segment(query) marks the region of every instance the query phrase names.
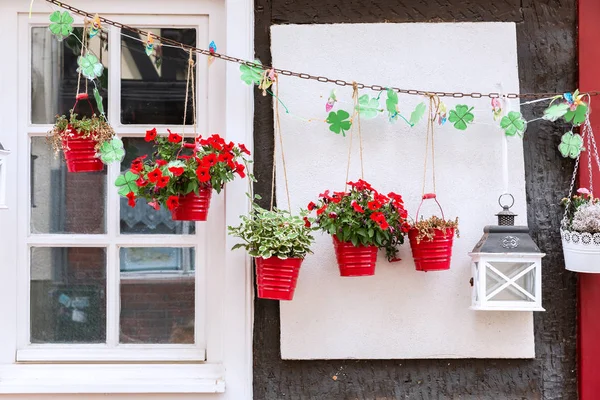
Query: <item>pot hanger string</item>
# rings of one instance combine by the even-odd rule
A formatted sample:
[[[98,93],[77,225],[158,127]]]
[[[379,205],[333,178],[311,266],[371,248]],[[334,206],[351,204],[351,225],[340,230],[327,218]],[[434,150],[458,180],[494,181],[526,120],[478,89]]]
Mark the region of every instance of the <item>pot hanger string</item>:
[[[429,93],[429,105],[426,138],[425,155],[423,179],[422,195],[425,196],[429,158],[429,150],[431,150],[431,164],[432,166],[431,171],[432,175],[433,195],[436,191],[435,156],[434,126],[435,119],[439,110],[440,100],[438,96]]]
[[[352,146],[354,126],[354,121],[356,120],[357,129],[359,142],[359,151],[361,174],[361,179],[364,180],[364,171],[363,148],[363,144],[361,130],[360,119],[360,115],[358,95],[358,84],[355,82],[353,82],[353,95],[352,95],[354,107],[354,113],[352,119],[352,124],[350,130],[349,136],[350,136],[349,142],[348,155],[346,175],[345,184],[345,191],[347,191],[347,187],[349,179],[349,175],[351,163],[352,153]]]
[[[275,73],[273,81],[275,88],[274,108],[275,116],[274,143],[273,156],[272,182],[271,187],[271,194],[270,209],[272,212],[274,205],[276,172],[277,139],[278,138],[281,155],[284,177],[285,187],[287,200],[288,210],[291,214],[291,204],[289,190],[289,186],[287,174],[287,169],[283,142],[280,123],[279,98],[279,81],[277,76]],[[265,71],[264,75],[266,76],[270,71]]]
[[[193,70],[195,63],[193,57],[193,52],[190,48],[189,52],[188,67],[186,83],[186,87],[185,100],[183,121],[182,134],[183,139],[185,139],[185,130],[187,118],[187,114],[189,95],[190,82],[191,82],[192,90],[191,98],[192,102],[192,113],[193,111],[192,120],[193,125],[194,139],[197,135],[196,111],[195,94],[195,82]],[[185,142],[185,140],[182,140],[182,147]]]

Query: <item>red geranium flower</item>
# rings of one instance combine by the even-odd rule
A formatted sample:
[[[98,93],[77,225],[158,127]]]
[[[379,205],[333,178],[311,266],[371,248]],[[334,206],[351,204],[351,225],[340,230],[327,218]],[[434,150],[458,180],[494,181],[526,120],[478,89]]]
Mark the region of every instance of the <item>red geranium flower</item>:
[[[305,226],[306,228],[310,228],[311,227],[311,223],[309,219],[306,217],[302,218],[304,219]]]
[[[241,150],[242,152],[247,154],[248,155],[252,154],[251,153],[246,147],[245,145],[240,143],[239,145],[238,143],[238,146]]]
[[[166,187],[170,180],[170,177],[165,175],[166,176],[161,176],[156,183],[156,185],[158,188],[162,188]]]
[[[136,203],[135,196],[134,192],[129,192],[126,196],[128,199],[128,205],[131,207],[135,207]]]
[[[169,167],[168,169],[173,175],[177,177],[178,176],[182,175],[184,172],[184,168],[182,167]]]
[[[317,216],[319,216],[326,210],[327,206],[327,204],[324,204],[322,207],[317,210]]]
[[[316,204],[315,203],[311,201],[307,206],[307,208],[309,211],[313,211],[316,207]]]
[[[154,128],[151,130],[146,131],[145,140],[145,141],[149,142],[155,140],[156,136],[157,136],[157,132],[156,128]]]
[[[210,181],[211,178],[210,173],[208,168],[204,167],[199,167],[196,172],[199,181],[204,183]]]
[[[201,164],[206,167],[211,167],[217,164],[218,160],[216,155],[213,153],[212,153],[205,156],[201,159]]]
[[[142,187],[147,185],[149,183],[142,177],[140,177],[140,178],[136,180],[136,184],[138,187]]]
[[[161,171],[159,168],[155,168],[154,170],[149,173],[148,174],[148,180],[153,183],[157,183],[159,179],[163,176]]]
[[[166,203],[167,207],[169,210],[173,210],[179,206],[179,198],[176,196],[173,195],[168,198]]]
[[[364,213],[364,209],[355,201],[353,201],[352,204],[353,210],[359,213]]]
[[[178,135],[177,133],[173,133],[169,130],[168,129],[169,134],[168,139],[169,142],[174,143],[179,143],[183,140],[182,136]]]
[[[243,164],[237,163],[236,163],[235,167],[235,171],[241,178],[245,178],[245,172],[244,174],[245,167]]]
[[[375,200],[373,201],[368,202],[368,206],[369,210],[375,211],[376,210],[380,209],[382,205],[379,201]]]

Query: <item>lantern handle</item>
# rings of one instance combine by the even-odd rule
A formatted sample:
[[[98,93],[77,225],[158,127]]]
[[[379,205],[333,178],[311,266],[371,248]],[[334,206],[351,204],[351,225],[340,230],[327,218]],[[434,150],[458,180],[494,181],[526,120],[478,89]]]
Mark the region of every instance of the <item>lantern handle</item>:
[[[422,196],[422,200],[417,210],[416,218],[415,221],[419,221],[419,216],[420,210],[425,200],[433,199],[435,201],[439,208],[441,212],[442,217],[445,221],[445,218],[443,210],[440,204],[437,199],[437,197],[435,193],[427,193]]]
[[[515,200],[513,195],[509,193],[505,193],[501,195],[498,200],[499,205],[503,208],[505,208],[505,207],[509,209],[513,207],[515,203]],[[509,206],[502,203],[502,198],[506,196],[510,196],[510,197],[512,200],[511,205]]]

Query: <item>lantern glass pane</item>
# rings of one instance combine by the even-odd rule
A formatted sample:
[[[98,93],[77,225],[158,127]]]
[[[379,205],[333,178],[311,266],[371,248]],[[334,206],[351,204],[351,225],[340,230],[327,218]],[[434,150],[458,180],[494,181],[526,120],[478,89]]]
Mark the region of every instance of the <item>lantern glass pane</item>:
[[[479,262],[475,262],[474,264],[473,273],[473,286],[475,294],[475,301],[479,303],[479,296],[480,290],[479,285],[479,276],[480,272],[479,267]]]
[[[486,271],[486,296],[489,301],[518,301],[535,302],[535,286],[536,282],[535,277],[536,269],[533,262],[489,262]]]

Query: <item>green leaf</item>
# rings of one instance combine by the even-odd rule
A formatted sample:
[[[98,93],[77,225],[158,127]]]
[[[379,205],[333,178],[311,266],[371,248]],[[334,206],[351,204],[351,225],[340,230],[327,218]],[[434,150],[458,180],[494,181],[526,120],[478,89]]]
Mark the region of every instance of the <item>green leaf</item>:
[[[99,92],[97,88],[95,87],[93,90],[94,97],[97,105],[98,110],[101,115],[104,115],[105,113],[103,105],[103,99]]]
[[[98,60],[96,56],[88,52],[85,56],[79,56],[77,62],[79,66],[76,72],[80,73],[88,79],[91,80],[101,77],[103,73],[104,67]]]
[[[561,152],[562,156],[566,158],[569,157],[573,159],[576,159],[584,149],[583,144],[583,139],[579,134],[575,134],[571,131],[564,133],[561,139],[561,143],[559,146],[559,151]]]
[[[138,191],[138,187],[136,181],[140,176],[130,171],[127,171],[124,175],[120,175],[115,182],[115,186],[119,187],[119,193],[121,196],[125,196],[129,193],[132,192],[137,195]]]
[[[579,104],[574,112],[570,109],[567,111],[564,117],[566,121],[571,123],[576,126],[581,125],[585,120],[587,116],[588,108],[587,104]]]
[[[388,112],[392,115],[396,114],[397,112],[398,98],[398,94],[393,90],[388,88],[387,93],[386,108]]]
[[[418,104],[411,114],[409,122],[410,122],[411,126],[415,125],[421,120],[425,113],[427,108],[424,102],[423,102],[419,104]]]
[[[545,110],[543,118],[550,121],[555,121],[563,117],[569,110],[569,105],[565,103],[556,104],[552,105]]]
[[[369,119],[375,118],[379,112],[379,102],[377,98],[370,98],[369,95],[364,95],[359,98],[358,104],[356,108],[362,118]]]
[[[121,162],[125,156],[125,152],[123,143],[120,138],[115,137],[109,141],[105,141],[100,147],[99,152],[101,160],[106,164],[109,164],[115,162]]]
[[[69,36],[73,31],[73,25],[74,20],[68,11],[63,11],[62,13],[59,11],[54,11],[49,18],[51,22],[49,29],[54,36],[60,41]]]
[[[258,85],[261,83],[263,73],[263,69],[259,67],[254,67],[243,64],[240,67],[242,81],[249,85],[253,84]],[[261,61],[255,60],[254,63],[260,65],[261,65]]]
[[[455,128],[461,130],[466,130],[469,124],[473,122],[474,118],[474,114],[472,113],[473,107],[470,108],[466,105],[457,105],[454,110],[450,110],[448,120],[453,123]]]
[[[506,136],[514,136],[517,134],[521,137],[525,131],[527,126],[526,121],[522,117],[521,113],[512,111],[506,116],[504,116],[500,122],[501,127],[505,132]]]
[[[350,114],[343,110],[339,110],[336,112],[331,111],[326,121],[330,125],[329,129],[333,132],[337,134],[342,133],[345,137],[345,132],[349,130],[352,124],[353,123],[349,120]]]

